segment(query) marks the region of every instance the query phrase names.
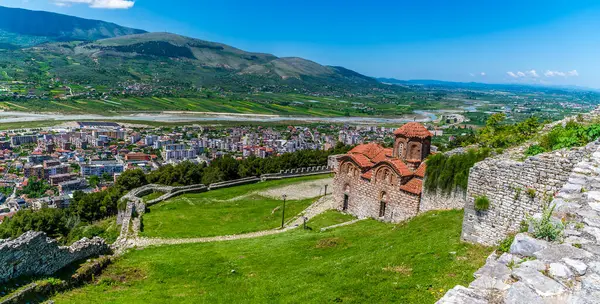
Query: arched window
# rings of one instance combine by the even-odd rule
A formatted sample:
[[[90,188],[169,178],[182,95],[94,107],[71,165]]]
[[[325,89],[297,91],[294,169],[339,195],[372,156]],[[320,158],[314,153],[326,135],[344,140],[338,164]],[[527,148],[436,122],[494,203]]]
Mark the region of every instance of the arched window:
[[[382,192],[380,195],[380,202],[379,217],[384,217],[385,215],[387,203],[387,196],[385,192]]]
[[[401,158],[403,157],[404,143],[399,143],[397,149],[398,157]]]

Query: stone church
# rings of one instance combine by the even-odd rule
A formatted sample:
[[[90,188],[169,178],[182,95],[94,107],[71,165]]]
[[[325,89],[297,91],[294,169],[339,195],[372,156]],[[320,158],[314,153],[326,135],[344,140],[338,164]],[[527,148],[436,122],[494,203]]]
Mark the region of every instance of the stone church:
[[[385,148],[376,143],[363,144],[356,147],[347,154],[338,157],[333,186],[333,193],[337,208],[342,211],[352,214],[358,217],[369,217],[388,222],[398,222],[416,216],[419,212],[423,180],[426,168],[424,161],[430,153],[432,134],[421,123],[411,122],[394,131],[395,139],[393,148]]]

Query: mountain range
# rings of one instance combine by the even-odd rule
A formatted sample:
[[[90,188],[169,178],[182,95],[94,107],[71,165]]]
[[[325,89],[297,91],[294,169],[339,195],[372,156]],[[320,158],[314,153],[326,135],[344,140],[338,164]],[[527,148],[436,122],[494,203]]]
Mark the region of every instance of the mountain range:
[[[85,85],[115,86],[124,83],[144,83],[156,86],[212,86],[234,91],[271,90],[314,92],[327,91],[335,93],[349,93],[376,89],[387,90],[398,90],[391,86],[382,84],[375,79],[341,67],[321,65],[312,61],[296,57],[278,57],[270,54],[247,52],[224,44],[186,37],[170,33],[151,33],[141,30],[124,27],[111,23],[46,12],[0,7],[0,80],[36,81],[41,83],[50,78]]]

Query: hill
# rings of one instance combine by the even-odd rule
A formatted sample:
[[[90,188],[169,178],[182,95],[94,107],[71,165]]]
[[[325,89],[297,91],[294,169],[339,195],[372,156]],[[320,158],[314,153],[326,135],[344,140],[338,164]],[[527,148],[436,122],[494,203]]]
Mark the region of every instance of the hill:
[[[51,41],[65,41],[78,40],[89,41],[126,35],[145,33],[145,31],[121,26],[111,23],[102,21],[86,19],[43,11],[33,11],[24,9],[4,7],[0,6],[0,48],[11,49],[11,48],[28,47]]]
[[[382,84],[372,78],[341,67],[324,66],[312,61],[297,57],[280,58],[271,54],[248,52],[228,45],[167,33],[151,33],[110,23],[47,12],[4,7],[0,7],[0,85],[7,85],[10,98],[47,98],[78,97],[83,90],[87,98],[126,93],[138,96],[177,96],[196,97],[202,88],[209,88],[213,91],[224,92],[252,93],[256,92],[303,93],[314,95],[345,95],[359,93],[369,94],[373,89],[392,91],[400,88]],[[64,87],[69,87],[69,93],[62,95]],[[6,94],[0,93],[0,99],[6,100]],[[20,91],[30,93],[21,95]]]

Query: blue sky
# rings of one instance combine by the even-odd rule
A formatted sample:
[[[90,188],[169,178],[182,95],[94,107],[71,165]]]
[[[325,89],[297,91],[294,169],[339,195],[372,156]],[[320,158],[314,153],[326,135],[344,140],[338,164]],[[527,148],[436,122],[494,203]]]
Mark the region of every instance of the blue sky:
[[[313,60],[322,64],[343,66],[371,76],[405,79],[435,79],[455,81],[474,81],[496,83],[521,83],[566,84],[600,88],[600,1],[576,0],[465,1],[453,0],[374,1],[354,0],[289,0],[285,1],[267,0],[138,0],[134,1],[122,0],[0,0],[0,5],[50,11],[109,21],[150,31],[167,31],[203,39],[225,43],[246,50],[272,53],[278,56],[297,56]]]

